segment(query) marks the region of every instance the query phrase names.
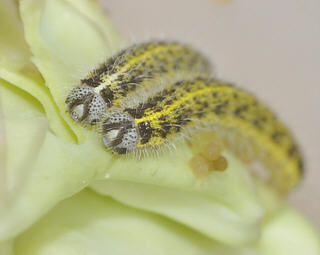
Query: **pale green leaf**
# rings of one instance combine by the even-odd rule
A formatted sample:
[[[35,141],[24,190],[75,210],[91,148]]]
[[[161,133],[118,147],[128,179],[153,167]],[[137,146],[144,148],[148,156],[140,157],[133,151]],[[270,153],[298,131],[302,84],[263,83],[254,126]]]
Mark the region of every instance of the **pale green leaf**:
[[[91,187],[100,193],[111,196],[117,200],[134,207],[160,214],[186,225],[214,239],[231,244],[254,242],[259,237],[260,221],[264,211],[260,204],[247,170],[241,163],[229,154],[225,154],[229,164],[228,171],[212,173],[206,180],[200,179],[195,179],[187,163],[191,155],[182,147],[178,147],[179,153],[157,159],[162,163],[157,163],[151,158],[139,161],[129,160],[118,161],[113,164],[106,180],[94,183]],[[143,164],[143,168],[138,166]]]
[[[0,2],[0,77],[15,86],[27,92],[36,98],[41,104],[46,114],[50,128],[55,134],[66,141],[74,141],[75,139],[74,134],[69,129],[65,122],[58,113],[58,109],[54,102],[48,89],[45,85],[40,73],[30,60],[31,58],[31,53],[24,39],[22,24],[18,16],[18,11],[14,2],[10,0],[4,0]]]
[[[232,254],[222,252],[224,251],[229,252],[225,248],[197,233],[174,222],[153,214],[134,209],[123,205],[107,197],[102,197],[91,191],[85,190],[69,199],[61,203],[44,218],[34,225],[30,230],[18,237],[14,244],[16,253],[15,255],[83,255],[87,254],[94,255],[103,255],[107,254],[118,255],[134,254],[141,255],[146,254],[160,255],[164,254],[169,255],[183,254],[187,255],[224,254]]]
[[[100,8],[95,1],[81,0],[47,0],[43,1],[27,0],[22,0],[20,6],[20,11],[24,26],[25,36],[27,41],[34,56],[33,60],[40,71],[52,95],[60,110],[60,113],[68,123],[76,134],[79,142],[82,143],[86,135],[84,130],[68,116],[65,101],[67,95],[74,86],[79,84],[81,78],[103,61],[119,48],[121,42],[118,35],[109,19],[105,16]]]
[[[98,175],[99,171],[106,168],[109,160],[99,148],[98,144],[90,141],[97,141],[97,139],[90,139],[81,146],[65,142],[54,135],[48,128],[45,116],[38,101],[26,93],[0,79],[1,125],[4,131],[3,144],[4,151],[1,172],[0,227],[0,240],[11,238],[29,226],[61,200],[79,191]]]
[[[278,208],[264,225],[262,229],[261,239],[257,242],[250,245],[230,246],[211,240],[187,227],[153,213],[143,211],[129,207],[117,202],[106,196],[102,197],[89,190],[85,190],[62,202],[47,215],[15,240],[13,244],[15,255],[78,255],[83,254],[98,255],[111,254],[115,255],[156,254],[174,255],[178,254],[203,255],[291,255],[302,254],[315,255],[319,254],[319,239],[318,235],[310,224],[290,207]]]

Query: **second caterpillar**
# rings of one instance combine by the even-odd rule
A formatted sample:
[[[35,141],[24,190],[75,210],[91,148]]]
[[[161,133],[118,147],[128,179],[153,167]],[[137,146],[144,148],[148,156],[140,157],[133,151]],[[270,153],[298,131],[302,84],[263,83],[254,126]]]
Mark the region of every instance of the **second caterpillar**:
[[[197,130],[212,130],[219,134],[222,140],[231,145],[230,149],[238,153],[237,148],[249,148],[251,152],[251,159],[260,161],[267,167],[275,170],[277,186],[281,186],[284,191],[296,185],[302,173],[302,159],[295,141],[287,129],[272,112],[252,95],[229,84],[214,80],[197,79],[181,81],[170,85],[142,102],[137,103],[128,107],[107,113],[102,122],[102,139],[105,147],[117,154],[126,154],[137,151],[156,150],[175,141],[178,137],[193,136]]]

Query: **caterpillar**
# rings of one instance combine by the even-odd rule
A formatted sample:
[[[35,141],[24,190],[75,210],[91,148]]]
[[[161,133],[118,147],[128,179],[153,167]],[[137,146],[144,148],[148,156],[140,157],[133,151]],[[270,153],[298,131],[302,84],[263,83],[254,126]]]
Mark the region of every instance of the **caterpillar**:
[[[145,43],[137,44],[123,50],[110,58],[96,69],[91,72],[88,76],[81,80],[80,85],[76,87],[70,92],[65,101],[71,117],[74,121],[87,123],[93,125],[99,122],[101,116],[108,108],[120,106],[125,98],[127,98],[134,93],[153,86],[155,90],[160,89],[161,85],[169,84],[184,78],[190,79],[198,76],[205,77],[209,76],[211,67],[207,59],[191,47],[175,42],[152,41]]]
[[[182,80],[168,86],[143,101],[129,107],[121,108],[106,113],[102,120],[101,128],[102,132],[102,140],[106,148],[111,150],[116,154],[126,154],[139,150],[158,149],[165,145],[172,143],[174,139],[191,134],[200,129],[215,130],[227,144],[231,144],[230,148],[234,149],[241,144],[251,148],[252,153],[251,158],[258,159],[269,168],[274,169],[277,185],[282,186],[291,178],[290,187],[296,185],[302,172],[302,157],[292,136],[285,126],[278,120],[275,114],[249,93],[230,84],[212,79],[197,78],[192,80]],[[283,169],[280,174],[278,169]]]

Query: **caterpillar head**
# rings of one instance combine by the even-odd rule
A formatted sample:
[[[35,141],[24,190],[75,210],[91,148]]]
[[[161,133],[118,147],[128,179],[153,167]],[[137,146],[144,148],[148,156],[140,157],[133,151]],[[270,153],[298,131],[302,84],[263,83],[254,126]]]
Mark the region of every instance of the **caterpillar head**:
[[[105,111],[106,105],[104,101],[101,96],[95,93],[93,89],[86,85],[82,85],[73,89],[70,93],[65,101],[68,107],[69,112],[72,119],[78,122],[86,122],[90,124],[96,124],[100,120],[101,116]]]
[[[125,113],[120,112],[118,113],[114,113],[111,115],[104,118],[102,122],[102,140],[106,148],[109,149],[118,154],[125,154],[131,151],[137,147],[139,137],[136,125],[132,119],[129,115]]]

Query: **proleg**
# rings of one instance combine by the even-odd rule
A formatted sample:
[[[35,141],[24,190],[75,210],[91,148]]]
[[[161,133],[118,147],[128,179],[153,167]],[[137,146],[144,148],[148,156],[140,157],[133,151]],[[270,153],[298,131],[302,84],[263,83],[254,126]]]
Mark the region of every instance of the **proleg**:
[[[122,109],[117,112],[111,112],[105,116],[102,123],[103,143],[109,149],[118,154],[126,154],[139,150],[156,150],[165,145],[173,143],[175,139],[187,136],[192,137],[194,133],[200,130],[214,130],[223,142],[228,145],[228,149],[240,155],[241,151],[239,148],[249,148],[250,153],[247,157],[261,162],[268,168],[272,169],[272,180],[279,189],[286,190],[296,185],[302,173],[302,158],[298,148],[291,134],[273,112],[249,93],[224,82],[199,78],[199,79],[181,81],[167,86],[161,91],[149,97],[146,101],[138,103],[135,107]]]
[[[80,81],[80,85],[73,89],[67,97],[66,102],[68,110],[72,119],[78,122],[84,122],[90,124],[95,124],[99,122],[102,114],[108,109],[122,105],[126,98],[130,97],[131,95],[152,87],[156,90],[165,85],[170,84],[182,79],[191,79],[198,76],[207,78],[210,74],[211,68],[208,60],[201,54],[192,48],[188,46],[175,42],[152,41],[135,45],[123,50],[109,59],[94,70],[86,77]]]

